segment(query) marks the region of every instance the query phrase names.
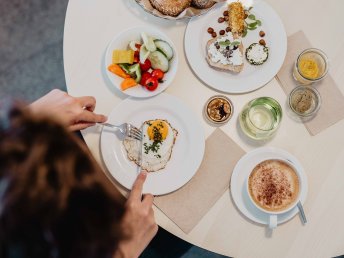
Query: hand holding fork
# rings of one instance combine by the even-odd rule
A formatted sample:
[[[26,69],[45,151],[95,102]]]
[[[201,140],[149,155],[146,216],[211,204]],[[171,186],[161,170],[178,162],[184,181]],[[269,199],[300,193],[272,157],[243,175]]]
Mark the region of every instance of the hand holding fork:
[[[128,123],[124,123],[120,125],[115,125],[107,123],[100,123],[100,125],[101,125],[117,129],[126,137],[128,137],[133,138],[137,140],[141,140],[142,138],[142,134],[140,130],[134,126]]]

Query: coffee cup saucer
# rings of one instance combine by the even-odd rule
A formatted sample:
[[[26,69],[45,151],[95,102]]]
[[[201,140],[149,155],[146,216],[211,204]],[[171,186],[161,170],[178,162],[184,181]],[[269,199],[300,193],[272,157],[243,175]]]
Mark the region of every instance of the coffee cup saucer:
[[[308,190],[307,178],[303,168],[299,161],[291,154],[281,149],[270,147],[261,147],[247,153],[239,160],[234,169],[231,178],[230,189],[233,200],[236,206],[243,215],[254,222],[265,225],[269,225],[269,214],[260,210],[253,204],[248,195],[246,187],[246,181],[253,168],[259,163],[268,159],[278,159],[291,162],[299,172],[301,183],[302,181],[302,186],[300,194],[300,200],[302,204],[305,202]],[[296,205],[294,208],[284,213],[277,215],[277,223],[279,224],[287,222],[295,216],[299,211]]]

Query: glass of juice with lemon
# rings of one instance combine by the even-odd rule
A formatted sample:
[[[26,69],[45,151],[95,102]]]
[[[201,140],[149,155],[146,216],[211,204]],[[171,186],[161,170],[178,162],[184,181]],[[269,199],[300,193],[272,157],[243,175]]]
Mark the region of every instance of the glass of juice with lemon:
[[[306,85],[319,81],[327,75],[328,71],[328,59],[325,53],[318,49],[314,48],[310,48],[303,51],[298,57],[295,63],[295,66],[293,72],[293,77],[300,83]]]

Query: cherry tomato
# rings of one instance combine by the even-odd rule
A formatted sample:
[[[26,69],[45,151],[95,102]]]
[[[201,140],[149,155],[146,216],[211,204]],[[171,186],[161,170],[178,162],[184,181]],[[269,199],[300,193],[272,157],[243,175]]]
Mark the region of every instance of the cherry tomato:
[[[151,73],[147,72],[144,72],[142,75],[140,83],[142,86],[145,86],[145,84],[148,78],[149,79],[151,77]]]
[[[154,69],[152,72],[152,76],[158,79],[159,82],[161,82],[164,76],[164,72],[162,70],[158,69]]]
[[[142,64],[141,62],[140,65],[141,71],[146,72],[144,71],[148,71],[151,67],[151,63],[149,59],[146,59],[144,63]]]
[[[134,63],[138,63],[139,61],[139,51],[135,51],[134,54]]]
[[[153,77],[151,77],[147,79],[145,85],[143,86],[145,86],[147,90],[152,91],[154,91],[158,86],[158,82],[157,78]]]

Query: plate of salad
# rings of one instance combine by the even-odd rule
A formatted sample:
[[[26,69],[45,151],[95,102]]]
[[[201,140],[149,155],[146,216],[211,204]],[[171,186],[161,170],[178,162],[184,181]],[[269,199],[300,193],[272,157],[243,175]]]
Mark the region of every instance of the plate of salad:
[[[178,56],[173,42],[163,33],[156,29],[149,27],[135,27],[126,30],[115,36],[110,43],[107,48],[105,56],[105,67],[107,76],[116,88],[129,96],[141,98],[151,97],[164,91],[172,82],[177,70],[178,62]]]

